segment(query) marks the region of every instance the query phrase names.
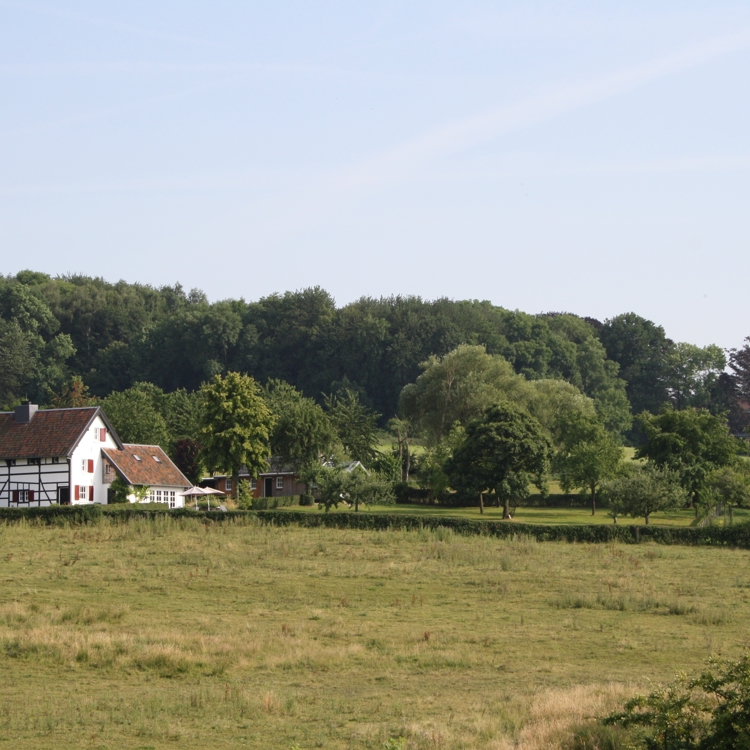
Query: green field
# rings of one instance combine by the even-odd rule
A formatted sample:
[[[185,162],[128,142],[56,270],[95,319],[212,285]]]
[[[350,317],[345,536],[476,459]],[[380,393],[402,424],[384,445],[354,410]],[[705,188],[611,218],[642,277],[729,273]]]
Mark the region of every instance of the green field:
[[[524,523],[577,525],[586,524],[613,524],[613,519],[607,513],[606,509],[600,509],[593,517],[589,508],[517,507],[510,522]],[[361,513],[381,513],[403,515],[470,518],[477,520],[502,520],[502,510],[495,507],[486,507],[481,515],[478,507],[446,507],[427,505],[408,504],[388,506],[362,506]],[[688,509],[679,509],[652,513],[649,524],[671,526],[690,526],[695,520],[695,511]],[[750,520],[750,509],[739,509],[734,509],[734,519],[737,523]],[[619,516],[617,523],[621,525],[643,525],[644,519]],[[295,506],[294,510],[316,513],[322,512],[316,506]],[[342,504],[338,510],[346,510],[346,506]]]
[[[0,526],[3,571],[0,607],[0,739],[12,748],[384,748],[402,736],[408,749],[560,748],[571,724],[614,707],[625,696],[680,669],[695,670],[710,653],[736,657],[748,642],[750,551],[652,545],[579,545],[457,536],[449,531],[387,532],[267,527],[252,518],[219,524],[165,517],[118,522],[106,517],[91,526],[46,527],[20,523]]]

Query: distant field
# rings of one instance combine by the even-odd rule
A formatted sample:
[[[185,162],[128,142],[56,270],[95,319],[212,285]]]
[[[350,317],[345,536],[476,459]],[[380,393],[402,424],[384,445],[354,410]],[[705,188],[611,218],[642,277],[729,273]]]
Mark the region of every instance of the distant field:
[[[383,749],[404,737],[407,750],[538,749],[560,747],[571,723],[609,709],[638,686],[670,678],[676,669],[695,670],[712,652],[735,657],[746,644],[750,586],[750,551],[644,545],[578,545],[457,536],[449,531],[385,532],[267,527],[249,519],[219,524],[164,517],[118,524],[107,517],[89,527],[0,526],[3,583],[0,594],[0,739],[13,748],[322,748]]]
[[[509,522],[576,525],[581,524],[613,524],[613,519],[607,513],[606,509],[600,509],[593,517],[589,508],[518,507]],[[408,504],[389,506],[365,506],[360,512],[456,517],[490,520],[502,520],[502,510],[495,507],[485,507],[484,514],[480,514],[479,507],[453,508],[429,505]],[[694,511],[686,509],[655,513],[650,516],[650,524],[655,525],[682,526],[690,526],[695,519]],[[735,521],[739,523],[750,519],[750,509],[735,509],[734,514]],[[620,516],[617,524],[626,525],[643,525],[643,518],[634,518]],[[294,509],[315,513],[321,512],[316,505]],[[339,510],[345,510],[347,506],[341,505]]]

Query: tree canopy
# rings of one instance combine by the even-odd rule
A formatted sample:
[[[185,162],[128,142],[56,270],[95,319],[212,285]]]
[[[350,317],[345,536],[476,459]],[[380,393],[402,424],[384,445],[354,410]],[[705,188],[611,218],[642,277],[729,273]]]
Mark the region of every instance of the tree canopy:
[[[710,414],[707,410],[691,408],[680,411],[668,408],[658,415],[643,414],[640,421],[648,441],[638,449],[636,456],[648,460],[659,467],[676,472],[692,503],[699,503],[706,481],[712,470],[731,464],[739,449],[739,442],[730,434],[726,418]]]
[[[202,460],[208,470],[224,470],[234,478],[233,493],[237,491],[237,478],[240,468],[246,466],[251,476],[257,476],[268,467],[271,431],[274,423],[274,417],[261,395],[260,386],[247,375],[231,372],[225,376],[217,375],[208,383],[203,386],[200,391],[203,403],[203,424],[199,433]]]
[[[494,493],[505,509],[504,516],[508,516],[510,500],[526,498],[531,480],[541,483],[547,470],[551,447],[538,422],[528,414],[509,403],[493,405],[479,418],[469,423],[464,439],[453,452],[452,457],[447,461],[446,468],[452,486],[461,493],[479,496],[486,492]]]

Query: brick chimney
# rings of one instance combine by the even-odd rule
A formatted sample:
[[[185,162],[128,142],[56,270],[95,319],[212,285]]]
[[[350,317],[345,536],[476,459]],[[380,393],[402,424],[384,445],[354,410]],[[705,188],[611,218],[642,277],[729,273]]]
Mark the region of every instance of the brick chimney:
[[[29,424],[38,410],[38,405],[34,404],[28,401],[21,405],[14,408],[14,422],[17,424]]]

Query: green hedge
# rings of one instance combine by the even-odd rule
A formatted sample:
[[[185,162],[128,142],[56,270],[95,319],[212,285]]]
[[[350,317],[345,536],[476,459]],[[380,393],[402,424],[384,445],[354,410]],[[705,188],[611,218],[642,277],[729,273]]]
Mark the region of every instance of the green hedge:
[[[739,524],[728,527],[690,527],[638,526],[618,524],[598,525],[543,525],[455,518],[369,513],[338,512],[322,513],[288,510],[217,511],[199,512],[190,509],[146,508],[142,507],[93,505],[89,506],[58,506],[18,509],[0,508],[0,522],[16,522],[25,520],[52,525],[62,524],[83,525],[97,522],[104,517],[126,521],[131,519],[163,517],[203,519],[217,522],[255,518],[262,523],[278,526],[295,525],[310,528],[333,528],[367,530],[410,530],[448,528],[461,535],[483,535],[504,538],[523,536],[542,541],[559,541],[585,543],[602,543],[613,542],[636,543],[648,541],[664,544],[697,545],[735,547],[750,549],[750,524]]]
[[[259,498],[254,498],[252,502],[252,510],[264,510],[301,505],[300,496],[295,495],[293,496],[263,497]]]
[[[450,528],[458,534],[503,537],[525,536],[542,541],[559,541],[593,543],[619,542],[634,543],[649,541],[666,544],[725,546],[750,548],[750,524],[740,524],[730,527],[689,527],[637,526],[617,524],[605,525],[544,525],[456,518],[343,512],[314,514],[297,511],[258,512],[258,519],[273,525],[297,525],[307,527],[326,527],[371,530],[406,530]]]

